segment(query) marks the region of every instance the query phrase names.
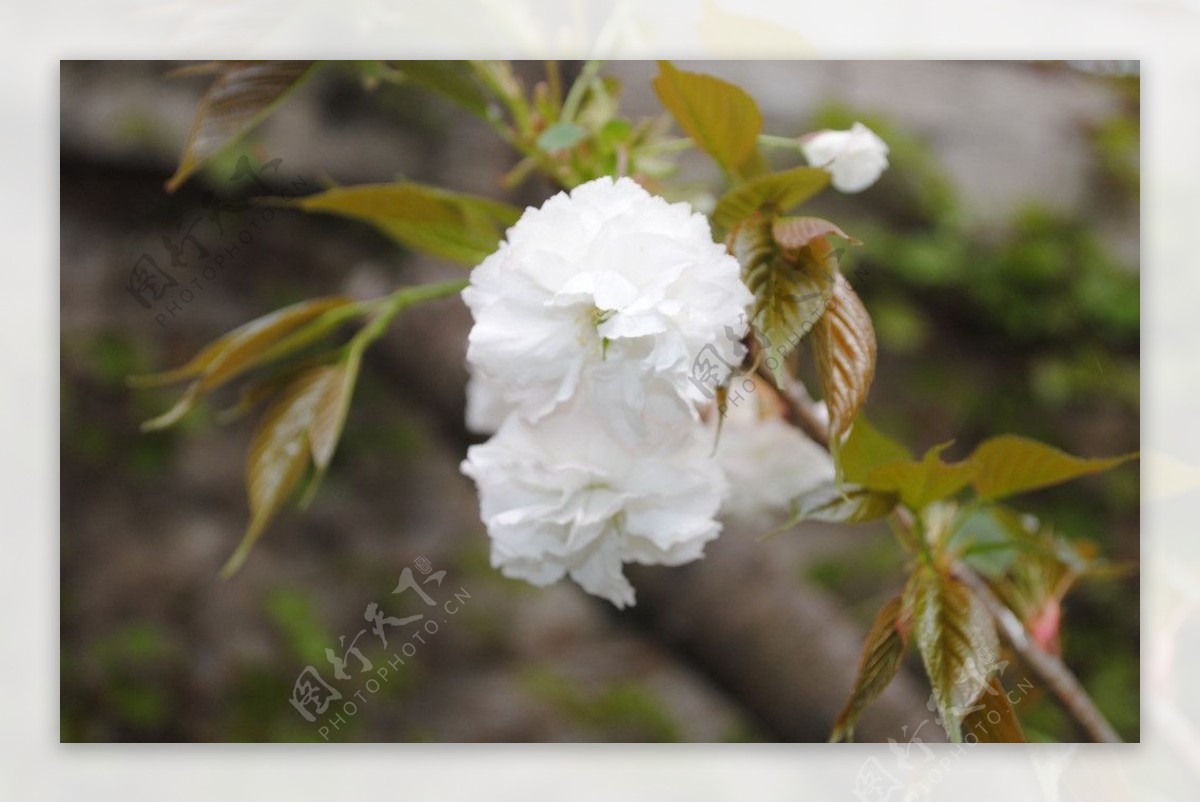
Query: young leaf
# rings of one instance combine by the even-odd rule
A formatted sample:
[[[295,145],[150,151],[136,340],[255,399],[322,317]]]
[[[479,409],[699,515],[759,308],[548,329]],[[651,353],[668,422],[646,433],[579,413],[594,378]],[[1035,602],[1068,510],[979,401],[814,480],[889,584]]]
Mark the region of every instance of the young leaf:
[[[952,741],[961,741],[961,722],[986,686],[991,669],[999,653],[999,644],[993,621],[985,608],[962,582],[926,563],[922,563],[913,573],[905,590],[905,598],[913,613],[913,631],[933,692],[943,725]]]
[[[712,220],[717,226],[730,228],[759,212],[769,217],[786,212],[817,194],[829,184],[830,174],[825,170],[809,167],[798,167],[789,170],[763,175],[739,185],[725,194],[719,201],[712,215]],[[839,229],[836,233],[842,236]]]
[[[203,395],[238,375],[283,354],[275,347],[286,335],[324,314],[354,304],[351,298],[338,296],[314,299],[289,306],[244,324],[205,347],[197,356],[180,368],[154,375],[130,377],[129,382],[133,387],[151,387],[192,378],[196,379],[175,406],[164,414],[142,424],[143,431],[162,429],[175,423],[185,415]]]
[[[334,214],[370,223],[407,247],[473,267],[496,250],[506,228],[514,224],[520,216],[520,210],[507,204],[482,197],[461,194],[408,182],[391,184],[367,185],[336,188],[292,201],[289,205],[311,212]]]
[[[361,364],[362,349],[351,349],[344,361],[330,367],[332,375],[317,403],[312,423],[308,431],[308,438],[312,453],[315,469],[306,489],[298,504],[299,509],[306,510],[318,491],[330,463],[343,429]]]
[[[906,448],[877,429],[869,422],[864,414],[860,413],[856,418],[845,441],[836,450],[841,480],[848,483],[864,484],[873,469],[892,462],[911,461],[911,455]]]
[[[762,117],[756,102],[742,89],[712,76],[679,70],[667,61],[660,61],[660,73],[653,81],[653,85],[664,107],[668,109],[682,128],[700,149],[712,156],[729,175],[737,175],[738,169],[756,153],[757,138],[762,129]]]
[[[330,367],[331,377],[324,387],[324,392],[318,400],[309,432],[309,440],[314,461],[319,471],[324,471],[330,463],[343,429],[361,364],[361,351],[352,351],[344,361]]]
[[[541,149],[551,153],[568,150],[584,139],[587,135],[587,131],[579,125],[569,122],[560,122],[546,128],[539,136],[537,140],[537,146]]]
[[[1026,741],[1011,701],[999,677],[992,677],[977,703],[963,720],[963,734],[974,733],[980,742],[995,743],[1021,743]]]
[[[884,605],[878,614],[867,636],[850,696],[842,710],[836,718],[829,742],[852,741],[854,727],[863,709],[880,696],[899,671],[912,624],[904,612],[901,596],[897,596]]]
[[[167,192],[173,192],[207,161],[222,150],[248,133],[281,104],[285,97],[314,72],[315,62],[297,61],[274,61],[244,62],[223,64],[221,73],[202,98],[176,171],[166,184]]]
[[[220,573],[225,579],[235,573],[243,563],[257,539],[269,524],[308,468],[311,456],[308,433],[317,413],[318,406],[327,393],[328,385],[337,381],[335,368],[324,366],[304,373],[294,380],[264,414],[252,440],[247,460],[246,481],[251,513],[251,521],[243,539]]]
[[[814,355],[830,418],[830,442],[837,442],[850,426],[867,397],[874,374],[876,358],[876,340],[870,316],[844,277],[839,272],[835,278],[833,293],[824,315],[819,318],[814,329]]]
[[[1014,510],[1000,505],[988,505],[974,510],[963,519],[947,543],[948,548],[972,568],[991,580],[1001,579],[1017,559],[1026,554],[1032,555],[1036,559],[1043,557],[1053,557],[1052,552],[1047,556],[1047,547],[1026,527],[1021,514]]]
[[[824,219],[810,216],[801,216],[797,217],[777,217],[772,224],[773,239],[785,250],[798,250],[810,245],[815,239],[835,236],[854,244],[862,244],[859,240],[848,235],[835,224]]]
[[[729,249],[742,266],[744,282],[754,295],[751,322],[763,350],[769,353],[773,361],[768,363],[775,375],[777,385],[782,387],[785,358],[812,329],[825,310],[832,296],[837,266],[827,240],[818,237],[799,249],[784,250],[773,237],[770,220],[756,215],[735,228],[730,234]]]
[[[864,484],[870,488],[898,493],[902,502],[912,509],[919,511],[931,503],[952,496],[970,483],[976,472],[976,464],[971,460],[954,463],[943,462],[939,455],[949,443],[929,449],[921,461],[908,460],[888,463],[872,470]]]
[[[994,500],[1018,493],[1054,485],[1083,476],[1106,471],[1136,457],[1136,453],[1109,458],[1083,459],[1030,439],[1014,435],[1002,435],[983,442],[975,450],[970,459],[978,465],[978,471],[974,480],[975,488],[982,500]]]
[[[827,483],[803,494],[791,502],[791,518],[776,533],[785,531],[799,523],[808,520],[835,523],[860,523],[886,517],[894,508],[898,499],[895,494],[854,486],[837,487],[834,483]]]
[[[232,423],[249,414],[255,407],[273,397],[288,384],[302,368],[289,364],[276,372],[272,372],[267,376],[248,382],[239,389],[237,401],[231,406],[220,411],[217,417],[218,422],[222,424]],[[305,364],[304,368],[313,367]]]

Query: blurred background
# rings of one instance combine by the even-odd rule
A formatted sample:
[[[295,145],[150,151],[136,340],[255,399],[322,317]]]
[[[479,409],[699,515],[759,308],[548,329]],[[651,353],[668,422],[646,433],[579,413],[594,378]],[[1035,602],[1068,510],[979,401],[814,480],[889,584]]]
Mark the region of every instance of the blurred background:
[[[175,62],[61,63],[61,739],[67,741],[824,741],[851,684],[863,637],[875,611],[903,585],[903,555],[886,528],[803,526],[771,543],[730,528],[699,563],[677,569],[637,568],[638,606],[623,613],[565,583],[542,591],[492,571],[473,486],[456,469],[472,439],[462,426],[466,309],[453,299],[412,310],[368,355],[334,465],[308,511],[281,514],[233,580],[216,579],[248,520],[242,471],[254,417],[223,426],[208,406],[167,432],[142,435],[137,425],[171,406],[176,390],[130,391],[124,377],[180,365],[218,335],[287,303],[335,292],[370,297],[404,284],[463,275],[460,268],[407,252],[363,223],[239,204],[257,188],[227,183],[241,154],[278,163],[261,177],[277,192],[405,178],[534,205],[552,191],[536,181],[509,192],[499,182],[517,159],[484,125],[428,92],[408,86],[366,86],[351,68],[323,70],[248,138],[173,195],[164,192],[209,77],[165,79]],[[1139,80],[1119,64],[949,62],[680,62],[739,84],[760,101],[770,134],[789,136],[863,120],[890,144],[892,166],[876,186],[855,196],[826,193],[807,207],[865,242],[846,256],[846,270],[875,318],[881,357],[868,411],[874,421],[918,451],[954,437],[953,459],[990,434],[1020,432],[1088,457],[1134,451],[1139,443]],[[1138,739],[1139,584],[1136,573],[1084,584],[1065,601],[1063,656],[1125,739]],[[1020,505],[1120,562],[1139,559],[1138,471],[1131,467],[1021,498]],[[390,595],[405,568],[447,572],[432,596],[459,603],[400,664],[372,633],[364,614],[371,602],[394,618],[422,611],[419,599]],[[939,738],[915,657],[856,732],[860,740]],[[1029,739],[1074,741],[1079,734],[1037,684],[1017,706]],[[604,70],[623,82],[622,108],[634,118],[661,112],[650,86],[653,63],[616,61]],[[168,247],[190,233],[227,257],[211,279],[172,265]],[[343,697],[310,722],[292,705],[295,683],[308,666]],[[176,279],[192,296],[173,307],[127,289],[135,265]],[[352,643],[361,648],[338,680],[325,652],[343,656]],[[681,177],[698,185],[713,175],[698,156]],[[1028,674],[1015,660],[1003,676],[1009,686]],[[541,63],[519,65],[531,82],[541,78]]]

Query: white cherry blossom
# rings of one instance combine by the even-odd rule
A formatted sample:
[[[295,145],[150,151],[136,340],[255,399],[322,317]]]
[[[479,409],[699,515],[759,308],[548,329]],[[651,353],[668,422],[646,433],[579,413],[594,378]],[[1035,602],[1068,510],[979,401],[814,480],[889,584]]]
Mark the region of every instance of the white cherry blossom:
[[[588,387],[600,391],[605,372],[620,376],[625,387],[633,375],[664,379],[683,401],[706,402],[706,394],[689,379],[693,361],[707,345],[730,364],[736,360],[737,341],[745,331],[744,311],[753,298],[740,279],[740,265],[713,238],[706,218],[683,203],[673,204],[650,194],[633,180],[602,177],[551,198],[539,209],[528,208],[498,249],[472,272],[471,284],[462,294],[476,321],[469,336],[468,360],[474,373],[504,402],[532,422],[578,394],[586,376]]]
[[[614,437],[590,408],[568,405],[533,423],[512,414],[489,442],[471,447],[461,469],[478,485],[482,517],[491,540],[491,561],[504,575],[544,586],[568,576],[590,593],[603,597],[619,607],[634,604],[636,594],[621,570],[624,563],[679,565],[702,557],[705,544],[718,536],[721,526],[716,517],[727,485],[712,455],[711,433],[699,422],[686,417],[680,426],[660,431],[634,447]]]

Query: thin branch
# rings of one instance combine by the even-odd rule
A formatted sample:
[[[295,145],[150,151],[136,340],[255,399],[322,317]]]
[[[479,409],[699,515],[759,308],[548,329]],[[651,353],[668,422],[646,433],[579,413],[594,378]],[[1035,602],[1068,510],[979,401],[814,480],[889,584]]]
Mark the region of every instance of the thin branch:
[[[995,620],[1002,636],[1055,695],[1065,709],[1094,742],[1119,743],[1123,741],[1092,700],[1082,685],[1066,665],[1056,656],[1041,649],[1029,636],[1020,620],[994,593],[988,585],[973,571],[960,563],[953,567],[954,574],[971,588]]]
[[[1121,739],[1072,672],[1058,657],[1045,651],[1030,637],[1021,621],[994,593],[984,580],[963,563],[956,563],[953,568],[956,576],[971,588],[994,619],[1002,636],[1060,702],[1064,709],[1093,742],[1120,743]],[[828,428],[813,411],[814,403],[801,383],[789,376],[781,393],[788,409],[788,419],[826,449],[830,448]],[[913,529],[913,520],[908,510],[897,507],[896,517],[901,526]],[[766,379],[771,380],[769,373],[763,373]]]
[[[787,420],[802,430],[808,437],[828,451],[830,447],[828,424],[814,412],[815,404],[804,385],[788,373],[784,372],[785,386],[779,389],[787,409]],[[764,364],[758,366],[758,374],[764,381],[773,386],[776,380]]]

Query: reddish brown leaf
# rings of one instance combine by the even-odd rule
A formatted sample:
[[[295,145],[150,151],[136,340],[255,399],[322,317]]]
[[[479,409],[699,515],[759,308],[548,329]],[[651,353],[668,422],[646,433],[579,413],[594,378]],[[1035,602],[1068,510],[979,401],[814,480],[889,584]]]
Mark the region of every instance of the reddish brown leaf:
[[[168,192],[173,192],[207,161],[225,147],[243,136],[273,111],[290,91],[309,75],[314,62],[300,61],[241,61],[221,64],[221,74],[206,92],[200,103],[177,169],[166,185]]]
[[[867,636],[850,697],[836,719],[830,741],[852,740],[854,727],[863,710],[883,693],[899,670],[907,642],[907,636],[911,629],[911,623],[904,621],[907,617],[901,596],[897,596],[884,605],[878,614]]]
[[[804,216],[800,217],[786,217],[775,219],[772,228],[773,238],[784,250],[794,250],[803,248],[819,237],[835,236],[855,244],[860,244],[858,240],[848,235],[832,222],[817,217]]]
[[[830,442],[838,442],[850,426],[866,399],[873,379],[876,359],[876,340],[870,316],[842,274],[837,274],[828,308],[814,328],[814,354],[830,418]]]
[[[1011,700],[999,677],[992,677],[984,691],[963,721],[964,738],[970,740],[968,735],[973,734],[978,741],[993,743],[1017,743],[1026,741]]]
[[[961,723],[984,690],[999,654],[999,642],[991,616],[970,589],[957,578],[927,563],[921,563],[913,573],[905,590],[905,598],[913,613],[913,633],[929,679],[944,728],[952,741],[961,741]]]

